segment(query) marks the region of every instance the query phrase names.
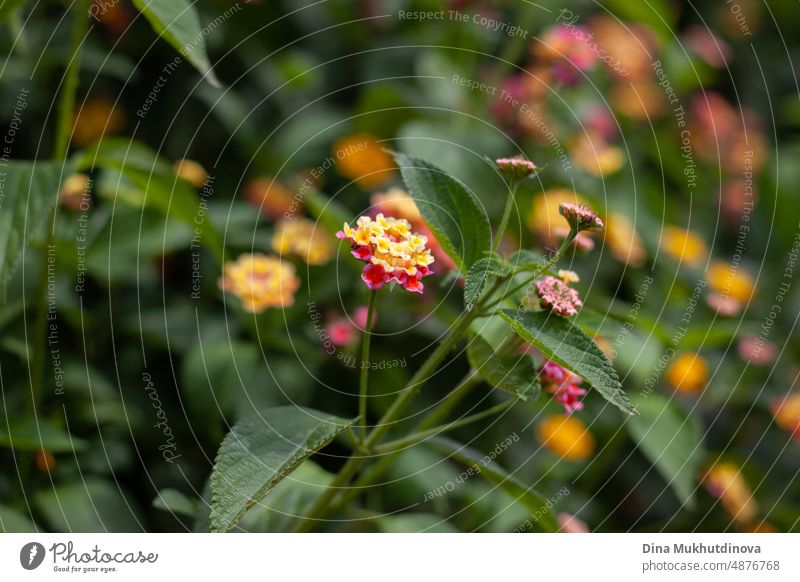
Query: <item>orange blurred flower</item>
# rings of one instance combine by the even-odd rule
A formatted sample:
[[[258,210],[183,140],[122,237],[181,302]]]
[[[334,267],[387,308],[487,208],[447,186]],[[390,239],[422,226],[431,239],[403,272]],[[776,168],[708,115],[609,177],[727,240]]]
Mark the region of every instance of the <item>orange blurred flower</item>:
[[[91,185],[89,176],[85,174],[79,173],[70,176],[63,182],[59,197],[59,202],[65,207],[75,211],[80,210],[87,210],[91,205],[90,189]]]
[[[693,393],[699,391],[706,385],[709,375],[709,368],[706,362],[699,354],[689,353],[682,353],[671,364],[666,373],[666,381],[677,391],[687,393]]]
[[[722,462],[716,464],[707,471],[702,480],[706,488],[711,495],[720,499],[723,508],[734,521],[741,523],[751,523],[757,514],[757,504],[738,467],[732,463]]]
[[[73,115],[72,142],[79,147],[85,147],[97,141],[106,135],[118,133],[125,126],[125,114],[119,106],[115,107],[114,103],[104,98],[88,98]]]
[[[724,261],[716,260],[709,265],[706,275],[710,289],[725,298],[729,298],[734,300],[741,304],[746,304],[755,293],[755,283],[752,277],[741,265],[735,266]]]
[[[334,144],[333,149],[337,169],[341,175],[356,182],[361,188],[370,189],[385,183],[394,176],[396,167],[392,158],[383,148],[375,136],[364,133],[343,137]]]
[[[788,395],[784,398],[773,401],[771,407],[774,419],[777,425],[784,430],[789,431],[794,439],[800,441],[800,393],[795,392]]]
[[[195,188],[199,188],[203,186],[208,178],[208,174],[201,164],[195,161],[187,159],[182,159],[173,162],[173,170],[176,175],[181,178],[192,184]]]
[[[584,460],[591,456],[595,449],[595,439],[583,422],[573,416],[553,415],[540,422],[536,429],[537,437],[540,443],[557,455],[568,460]]]
[[[570,152],[576,166],[592,175],[600,177],[609,175],[618,171],[624,165],[624,156],[622,151],[619,147],[610,145],[602,138],[588,134],[581,134],[570,144]]]
[[[283,183],[272,177],[262,177],[250,181],[245,188],[245,196],[248,202],[259,208],[262,213],[272,220],[276,220],[293,210],[301,210],[300,196]]]

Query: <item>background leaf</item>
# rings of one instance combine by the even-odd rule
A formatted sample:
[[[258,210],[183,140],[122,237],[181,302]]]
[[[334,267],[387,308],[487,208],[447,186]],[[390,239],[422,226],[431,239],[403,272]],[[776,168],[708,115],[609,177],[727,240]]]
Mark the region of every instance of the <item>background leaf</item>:
[[[150,23],[155,32],[169,43],[201,73],[215,87],[219,88],[220,84],[213,71],[207,55],[205,39],[198,14],[192,3],[185,0],[133,0],[134,4]]]
[[[680,501],[690,507],[694,507],[695,501],[693,493],[703,459],[702,428],[699,420],[686,414],[676,401],[654,392],[636,399],[636,407],[640,415],[629,419],[625,425],[638,447],[653,464],[668,483]]]
[[[511,267],[501,259],[497,257],[483,257],[475,262],[469,269],[465,278],[464,295],[464,303],[467,310],[471,309],[473,304],[477,301],[487,284],[490,278],[506,276],[511,273]]]
[[[401,171],[402,177],[423,217],[447,253],[457,264],[462,271],[466,271],[490,249],[491,235],[488,219],[475,195],[469,191],[459,182],[437,167],[422,160],[395,152],[394,157]]]
[[[425,442],[432,446],[445,452],[454,460],[468,467],[478,467],[480,476],[509,494],[533,514],[543,513],[540,519],[533,524],[536,528],[546,532],[554,532],[559,529],[552,511],[547,511],[547,499],[531,487],[527,487],[514,477],[510,475],[501,467],[486,456],[455,441],[444,437],[436,436]]]
[[[505,357],[498,356],[490,345],[481,336],[477,335],[469,341],[467,352],[468,358],[472,367],[492,386],[515,395],[522,400],[535,399],[539,396],[541,388],[537,372],[529,355],[511,354]]]
[[[269,409],[237,423],[223,441],[211,476],[212,498],[211,523],[212,531],[227,531],[236,525],[248,509],[263,498],[280,481],[290,473],[309,456],[329,443],[336,435],[352,424],[353,420],[345,420],[309,409],[288,406]]]
[[[63,162],[49,161],[36,162],[22,161],[2,161],[2,168],[4,180],[0,185],[2,200],[0,207],[0,295],[4,297],[6,286],[27,245],[44,227],[57,200],[62,180],[69,175],[69,169]]]
[[[635,408],[623,391],[616,372],[611,363],[592,339],[575,324],[567,319],[543,311],[539,312],[504,310],[499,313],[509,322],[516,333],[526,341],[539,349],[549,359],[579,375],[587,381],[607,400],[628,414],[636,414]]]

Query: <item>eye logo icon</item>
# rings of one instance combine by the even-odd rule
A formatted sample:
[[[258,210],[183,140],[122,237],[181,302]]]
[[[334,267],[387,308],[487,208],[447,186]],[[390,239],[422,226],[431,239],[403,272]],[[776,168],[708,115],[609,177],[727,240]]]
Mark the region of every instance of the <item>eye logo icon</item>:
[[[23,546],[20,552],[20,562],[23,568],[27,570],[33,570],[40,566],[45,557],[45,549],[43,545],[37,542],[30,542]]]

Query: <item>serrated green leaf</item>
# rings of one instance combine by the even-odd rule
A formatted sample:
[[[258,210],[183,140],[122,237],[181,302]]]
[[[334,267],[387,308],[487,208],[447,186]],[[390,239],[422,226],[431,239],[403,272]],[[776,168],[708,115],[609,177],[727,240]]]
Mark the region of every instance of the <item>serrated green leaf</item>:
[[[623,390],[613,365],[592,339],[573,322],[565,318],[546,312],[503,310],[499,314],[507,320],[518,335],[537,348],[549,359],[584,378],[599,393],[607,400],[628,414],[636,414],[636,409]]]
[[[488,219],[476,196],[459,182],[437,167],[422,160],[399,153],[395,153],[394,158],[400,169],[403,179],[423,217],[443,248],[464,273],[490,249],[491,235]]]
[[[535,399],[539,396],[541,389],[539,378],[530,356],[526,355],[513,354],[503,357],[498,356],[491,346],[481,336],[477,335],[470,340],[467,350],[467,354],[470,364],[488,383],[496,388],[513,394],[522,400]]]
[[[6,286],[26,247],[34,236],[42,231],[58,198],[62,180],[70,174],[70,167],[61,162],[49,161],[12,161],[2,162],[3,180],[0,184],[0,297],[4,297]]]
[[[532,487],[527,487],[517,479],[509,474],[489,457],[448,438],[439,436],[428,439],[425,443],[446,453],[454,460],[467,467],[475,467],[481,477],[500,488],[513,497],[516,502],[521,504],[533,515],[540,515],[539,519],[534,521],[534,527],[546,532],[554,532],[559,529],[554,516],[547,508],[548,500]]]
[[[467,310],[470,310],[481,295],[491,277],[504,277],[511,273],[511,267],[498,257],[483,257],[475,262],[469,269],[465,278],[464,293],[464,303]]]
[[[143,14],[157,34],[169,43],[201,73],[215,87],[221,86],[211,67],[207,54],[204,32],[197,12],[192,2],[185,0],[133,0],[134,5]]]
[[[248,509],[265,497],[272,488],[312,454],[325,446],[337,435],[354,422],[305,408],[287,406],[268,409],[239,422],[225,438],[220,448],[211,477],[212,505],[210,522],[212,531],[222,532],[228,531],[236,525]]]
[[[695,501],[693,494],[696,488],[696,482],[703,460],[702,427],[696,418],[685,413],[677,403],[658,393],[651,393],[644,397],[636,399],[636,407],[641,415],[629,419],[625,425],[637,445],[668,483],[680,501],[690,508],[694,507]]]
[[[21,418],[23,419],[12,420],[9,425],[0,427],[0,445],[23,451],[38,451],[45,450],[56,453],[79,451],[85,449],[86,444],[83,440],[73,436],[47,419],[39,418]]]

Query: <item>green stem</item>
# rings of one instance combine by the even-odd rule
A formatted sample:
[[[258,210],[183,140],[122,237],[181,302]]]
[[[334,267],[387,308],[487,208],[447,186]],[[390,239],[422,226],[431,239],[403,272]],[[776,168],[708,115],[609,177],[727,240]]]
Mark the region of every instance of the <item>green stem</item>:
[[[371,290],[369,294],[367,318],[362,340],[360,384],[359,397],[359,415],[360,435],[359,441],[362,446],[366,438],[368,384],[370,345],[371,341],[373,316],[377,294],[377,290]]]
[[[473,312],[462,312],[445,338],[437,347],[400,392],[390,407],[364,441],[364,449],[371,450],[390,429],[392,425],[399,417],[424,383],[451,350],[466,330],[474,317]],[[295,532],[311,531],[317,521],[321,520],[328,512],[331,501],[350,480],[369,457],[365,456],[351,456],[328,487],[312,506],[304,518],[297,526]]]
[[[408,436],[385,443],[374,448],[372,452],[384,454],[402,450],[438,434],[471,424],[487,417],[492,416],[509,408],[516,403],[516,399],[511,399],[480,412],[451,422],[422,431],[414,433]]]
[[[495,240],[492,246],[492,252],[496,251],[501,241],[509,222],[511,211],[514,205],[517,190],[519,182],[515,180],[511,186],[508,193],[504,210],[498,230],[496,234]]]
[[[57,107],[57,124],[54,145],[53,158],[57,160],[66,160],[69,150],[69,143],[72,127],[72,116],[79,77],[80,63],[80,50],[88,29],[88,12],[90,0],[80,0],[74,18],[70,48],[71,59],[68,63]],[[47,275],[49,258],[47,253],[53,244],[57,202],[50,216],[44,250],[41,260],[41,277],[37,294],[37,312],[34,327],[34,352],[31,364],[31,403],[34,414],[36,415],[44,381],[45,361],[47,349],[48,310],[47,299],[48,280]],[[57,197],[59,192],[52,194]]]
[[[420,431],[430,428],[445,418],[463,399],[475,385],[481,384],[481,377],[474,371],[470,371],[448,395],[421,421],[414,427],[413,431]],[[381,460],[372,466],[369,471],[359,478],[352,487],[342,494],[331,507],[332,512],[343,506],[356,496],[366,487],[372,484],[383,475],[390,468],[397,457],[401,454],[402,449],[382,456]]]

